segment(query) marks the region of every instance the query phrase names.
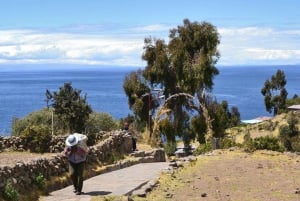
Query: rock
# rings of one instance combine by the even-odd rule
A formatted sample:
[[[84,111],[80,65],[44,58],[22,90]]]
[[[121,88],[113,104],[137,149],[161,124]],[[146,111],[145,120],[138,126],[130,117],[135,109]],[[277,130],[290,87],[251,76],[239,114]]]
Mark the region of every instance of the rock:
[[[137,195],[139,197],[146,197],[146,193],[144,189],[139,189],[135,191],[131,194]]]
[[[262,169],[263,167],[263,166],[260,162],[257,167],[257,169]]]
[[[187,157],[187,161],[190,162],[198,160],[196,159],[198,158],[192,155],[191,155]]]
[[[165,196],[165,198],[172,198],[173,196],[173,194],[171,193],[167,193]]]
[[[135,157],[145,157],[145,151],[137,151],[135,152],[134,152],[128,155]]]
[[[184,167],[184,162],[180,161],[175,162],[177,163],[177,166],[175,167]]]
[[[207,197],[207,193],[203,193],[202,192],[201,197]]]
[[[171,162],[170,161],[169,166],[173,167],[177,167],[177,162]]]
[[[156,185],[158,183],[158,179],[156,180],[152,180],[150,181],[142,188],[146,193],[152,191],[152,190]]]
[[[155,161],[153,162],[165,162],[166,160],[165,153],[164,149],[155,149],[153,150],[144,154],[149,155],[150,155],[154,157]]]

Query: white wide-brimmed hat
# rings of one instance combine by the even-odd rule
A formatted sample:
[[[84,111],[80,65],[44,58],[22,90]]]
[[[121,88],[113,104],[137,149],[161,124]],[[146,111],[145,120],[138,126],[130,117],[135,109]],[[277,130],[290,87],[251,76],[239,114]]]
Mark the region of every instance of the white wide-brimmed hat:
[[[65,142],[66,142],[66,145],[71,147],[72,146],[76,145],[77,144],[78,144],[79,139],[77,135],[72,134],[68,136]]]

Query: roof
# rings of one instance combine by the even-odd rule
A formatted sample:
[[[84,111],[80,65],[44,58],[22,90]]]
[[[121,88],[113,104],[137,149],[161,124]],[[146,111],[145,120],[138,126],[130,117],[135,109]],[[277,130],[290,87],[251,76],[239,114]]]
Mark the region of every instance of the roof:
[[[289,106],[288,109],[295,110],[300,110],[300,105],[291,105],[293,106]]]
[[[270,119],[273,117],[262,116],[260,117],[258,117],[254,119],[246,120],[241,120],[242,123],[251,124],[259,123]]]
[[[250,120],[243,120],[240,122],[244,123],[249,124],[259,123],[263,121],[263,120],[256,119],[252,119]]]

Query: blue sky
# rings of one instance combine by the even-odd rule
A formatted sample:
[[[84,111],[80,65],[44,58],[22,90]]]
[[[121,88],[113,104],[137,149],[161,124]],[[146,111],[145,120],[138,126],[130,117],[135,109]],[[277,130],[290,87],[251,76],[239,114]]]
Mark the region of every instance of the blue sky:
[[[125,66],[138,66],[142,67],[146,64],[141,59],[144,38],[150,36],[168,40],[169,30],[183,24],[185,17],[191,21],[206,21],[216,26],[220,35],[220,42],[219,48],[221,55],[218,65],[277,65],[300,64],[300,0],[209,0],[146,0],[42,0],[1,0],[0,5],[0,64],[79,64]]]

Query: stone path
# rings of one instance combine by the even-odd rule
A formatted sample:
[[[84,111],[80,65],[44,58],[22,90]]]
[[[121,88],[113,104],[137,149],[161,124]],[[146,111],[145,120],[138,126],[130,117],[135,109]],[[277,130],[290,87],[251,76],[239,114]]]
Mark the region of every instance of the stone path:
[[[84,181],[83,188],[83,195],[76,195],[72,192],[73,190],[73,186],[69,186],[63,189],[52,192],[49,196],[44,197],[40,198],[40,201],[90,201],[92,196],[107,195],[127,195],[134,191],[134,190],[138,189],[150,181],[157,179],[162,171],[168,169],[168,162],[158,162],[154,163],[142,163],[118,170],[107,173],[102,174],[91,178]]]

